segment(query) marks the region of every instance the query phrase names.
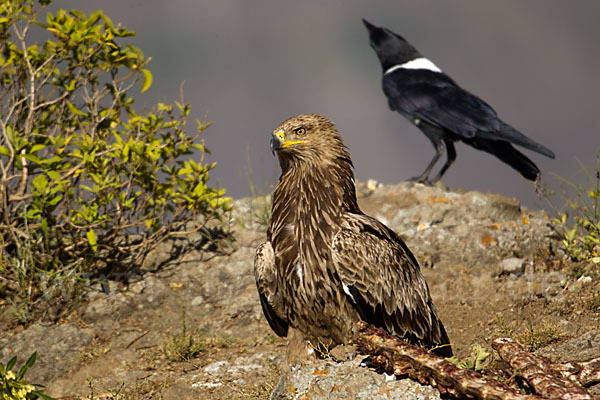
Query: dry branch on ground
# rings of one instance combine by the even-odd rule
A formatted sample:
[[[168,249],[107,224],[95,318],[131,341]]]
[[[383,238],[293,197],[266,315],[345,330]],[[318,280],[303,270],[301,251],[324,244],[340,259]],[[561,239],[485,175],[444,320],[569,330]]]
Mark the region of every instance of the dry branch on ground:
[[[493,344],[502,359],[514,368],[514,375],[524,379],[535,394],[524,394],[493,378],[471,370],[460,369],[446,359],[439,357],[424,349],[401,340],[380,329],[361,322],[358,331],[354,337],[353,342],[361,353],[370,355],[372,363],[388,373],[407,376],[420,382],[437,387],[441,393],[447,393],[460,398],[475,399],[535,399],[546,398],[579,399],[593,399],[582,385],[591,384],[600,372],[598,368],[600,364],[599,360],[594,360],[584,363],[553,364],[547,359],[533,355],[522,346],[507,338],[496,339]]]

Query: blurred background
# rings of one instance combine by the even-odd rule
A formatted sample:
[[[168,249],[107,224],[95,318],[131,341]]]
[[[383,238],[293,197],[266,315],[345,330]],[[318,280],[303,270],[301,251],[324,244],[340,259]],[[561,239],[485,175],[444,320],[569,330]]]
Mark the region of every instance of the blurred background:
[[[503,120],[554,151],[558,157],[554,160],[523,150],[541,168],[544,183],[557,187],[556,174],[575,182],[586,182],[580,162],[593,170],[600,145],[600,76],[600,23],[600,2],[593,0],[545,0],[482,2],[478,0],[365,1],[354,0],[283,2],[272,0],[104,0],[100,2],[73,0],[55,0],[49,11],[75,8],[88,13],[101,9],[114,21],[138,33],[130,42],[153,58],[149,66],[155,78],[152,88],[136,97],[139,109],[178,99],[183,80],[185,100],[192,106],[190,123],[197,119],[215,122],[204,134],[211,161],[218,161],[211,178],[234,197],[251,195],[250,182],[254,181],[258,192],[268,193],[279,176],[279,167],[268,146],[271,131],[286,118],[301,113],[321,113],[334,120],[353,156],[358,181],[372,178],[384,183],[397,183],[422,173],[435,151],[424,135],[398,114],[390,111],[381,88],[381,65],[370,47],[361,17],[399,33],[461,85],[491,104]],[[494,192],[517,198],[533,209],[544,207],[544,201],[537,198],[532,183],[492,156],[457,143],[458,159],[442,180],[450,187]],[[441,159],[432,176],[443,163]]]

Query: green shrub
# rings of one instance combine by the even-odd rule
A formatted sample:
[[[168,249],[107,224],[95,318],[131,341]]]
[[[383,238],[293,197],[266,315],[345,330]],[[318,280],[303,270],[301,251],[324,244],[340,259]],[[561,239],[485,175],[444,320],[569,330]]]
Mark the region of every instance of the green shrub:
[[[570,211],[564,212],[549,202],[558,216],[553,221],[556,229],[562,238],[562,243],[567,256],[576,261],[592,260],[600,264],[600,151],[597,157],[597,167],[592,171],[582,166],[582,168],[586,175],[588,183],[587,188],[560,177],[562,196],[565,202],[565,207]]]
[[[149,61],[137,47],[121,42],[135,33],[114,24],[100,10],[88,16],[78,11],[48,13],[44,22],[39,17],[50,0],[8,0],[0,3],[0,298],[10,293],[21,293],[11,301],[31,304],[43,275],[52,280],[78,276],[83,271],[95,271],[139,265],[150,250],[167,237],[188,230],[200,230],[208,221],[220,218],[229,208],[229,199],[224,196],[224,191],[209,186],[209,171],[215,166],[204,162],[205,147],[199,136],[209,125],[198,121],[197,133],[187,134],[186,120],[191,108],[182,101],[171,104],[159,104],[150,112],[137,113],[131,92],[140,88],[143,92],[152,84],[152,75],[146,68]],[[46,38],[45,42],[30,43],[30,36]]]

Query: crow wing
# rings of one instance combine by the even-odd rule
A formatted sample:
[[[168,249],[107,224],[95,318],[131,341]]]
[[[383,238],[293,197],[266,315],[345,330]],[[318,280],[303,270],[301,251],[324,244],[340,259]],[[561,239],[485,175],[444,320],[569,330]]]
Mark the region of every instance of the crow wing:
[[[343,218],[341,228],[337,233],[332,244],[332,263],[343,285],[343,289],[363,320],[380,327],[397,336],[418,341],[429,347],[449,343],[448,338],[431,299],[427,285],[416,260],[402,240],[392,231],[374,218],[361,214],[347,213]],[[443,355],[451,354],[450,346],[443,346]]]
[[[267,241],[260,244],[256,252],[254,267],[254,273],[257,287],[263,312],[270,326],[277,335],[283,337],[287,336],[288,330],[288,323],[284,318],[282,299],[277,289],[277,272],[273,248],[270,242]]]
[[[485,102],[476,96],[458,86],[447,74],[426,70],[399,69],[384,75],[382,83],[383,89],[391,106],[396,110],[411,119],[418,118],[436,126],[443,128],[455,134],[461,139],[471,139],[477,137],[483,139],[508,141],[553,158],[555,153],[525,136],[499,119],[496,112]]]

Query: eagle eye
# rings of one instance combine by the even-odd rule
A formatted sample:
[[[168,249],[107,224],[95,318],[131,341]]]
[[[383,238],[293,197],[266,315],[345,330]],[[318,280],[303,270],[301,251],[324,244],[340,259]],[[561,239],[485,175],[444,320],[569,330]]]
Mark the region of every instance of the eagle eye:
[[[306,134],[306,129],[304,127],[300,127],[293,130],[293,132],[298,136],[302,136]]]

